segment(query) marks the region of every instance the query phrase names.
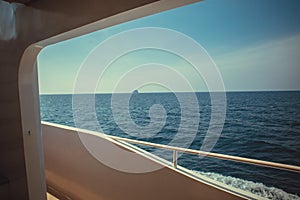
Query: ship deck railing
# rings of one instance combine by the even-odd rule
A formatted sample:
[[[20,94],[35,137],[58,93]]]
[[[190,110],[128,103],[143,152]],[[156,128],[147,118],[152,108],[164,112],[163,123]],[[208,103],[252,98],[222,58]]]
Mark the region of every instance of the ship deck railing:
[[[108,135],[106,136],[117,141],[121,141],[133,144],[152,147],[169,150],[173,151],[173,167],[177,169],[177,164],[178,152],[182,152],[183,153],[210,157],[225,160],[254,165],[278,169],[282,170],[295,172],[300,173],[300,166],[291,165],[287,164],[280,163],[261,160],[242,157],[223,154],[210,152],[179,147],[166,145],[162,144],[154,143],[126,138],[115,136]]]

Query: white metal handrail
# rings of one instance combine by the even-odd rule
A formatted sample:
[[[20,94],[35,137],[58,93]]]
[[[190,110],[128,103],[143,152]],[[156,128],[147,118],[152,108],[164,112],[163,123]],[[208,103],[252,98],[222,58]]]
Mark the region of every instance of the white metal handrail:
[[[228,160],[237,162],[244,163],[261,166],[278,169],[296,172],[300,173],[300,167],[298,166],[291,165],[273,162],[266,161],[255,159],[245,158],[241,157],[222,154],[209,152],[178,147],[160,144],[153,143],[142,141],[125,138],[114,136],[110,136],[108,135],[106,136],[110,138],[118,141],[122,141],[130,143],[159,148],[163,149],[172,150],[173,152],[173,165],[175,169],[177,166],[177,153],[180,152],[198,155],[211,157],[219,159]]]

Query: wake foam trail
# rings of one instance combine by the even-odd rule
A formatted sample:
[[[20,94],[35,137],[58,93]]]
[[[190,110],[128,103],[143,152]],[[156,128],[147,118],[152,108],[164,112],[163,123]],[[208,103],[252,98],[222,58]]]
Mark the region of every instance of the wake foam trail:
[[[292,194],[286,192],[281,189],[273,187],[269,187],[261,183],[258,183],[251,181],[244,180],[242,179],[229,176],[225,176],[220,174],[210,172],[206,172],[194,171],[194,172],[205,176],[214,180],[234,187],[242,190],[247,191],[259,196],[270,199],[277,200],[300,200],[300,197],[296,195]]]

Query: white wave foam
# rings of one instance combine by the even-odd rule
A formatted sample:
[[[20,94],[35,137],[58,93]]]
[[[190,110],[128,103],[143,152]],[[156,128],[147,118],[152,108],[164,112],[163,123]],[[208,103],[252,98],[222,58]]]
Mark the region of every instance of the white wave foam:
[[[300,200],[300,197],[296,195],[292,194],[286,192],[281,189],[273,187],[269,187],[265,185],[262,183],[258,183],[251,181],[244,180],[242,179],[229,176],[225,176],[220,174],[209,172],[205,172],[195,171],[193,172],[198,173],[214,180],[234,187],[242,190],[247,191],[259,196],[270,199],[279,200]]]

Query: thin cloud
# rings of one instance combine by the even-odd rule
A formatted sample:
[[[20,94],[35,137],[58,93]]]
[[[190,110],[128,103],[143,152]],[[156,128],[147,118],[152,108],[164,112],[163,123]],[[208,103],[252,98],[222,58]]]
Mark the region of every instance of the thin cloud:
[[[232,90],[254,90],[258,89],[262,90],[266,89],[270,90],[300,89],[300,79],[298,75],[300,74],[300,34],[268,42],[245,48],[232,52],[230,52],[219,57],[215,58],[215,60],[223,76],[227,89]]]

